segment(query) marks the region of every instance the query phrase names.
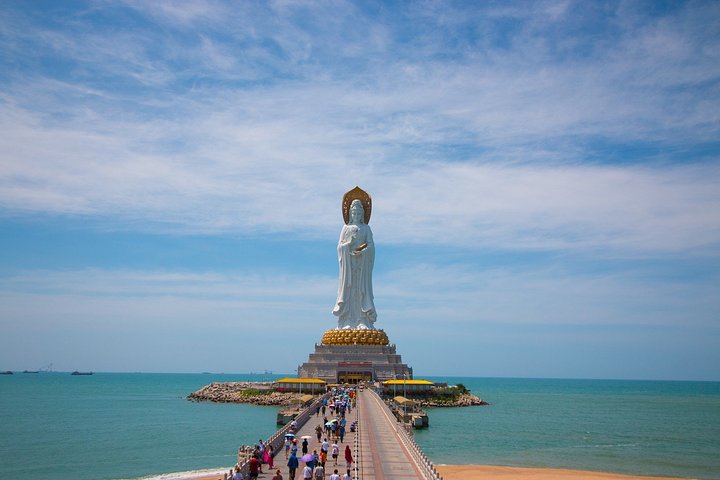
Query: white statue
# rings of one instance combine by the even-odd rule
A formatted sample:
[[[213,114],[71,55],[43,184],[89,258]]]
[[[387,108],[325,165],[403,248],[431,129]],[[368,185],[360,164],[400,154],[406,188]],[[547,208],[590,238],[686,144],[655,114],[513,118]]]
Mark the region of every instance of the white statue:
[[[344,210],[345,224],[342,229],[337,249],[339,262],[339,283],[337,299],[333,312],[338,319],[337,329],[374,329],[373,325],[376,319],[376,313],[373,299],[372,276],[375,252],[371,229],[367,223],[369,219],[371,207],[370,198],[367,193],[357,187],[344,196]],[[349,209],[346,207],[349,199]]]

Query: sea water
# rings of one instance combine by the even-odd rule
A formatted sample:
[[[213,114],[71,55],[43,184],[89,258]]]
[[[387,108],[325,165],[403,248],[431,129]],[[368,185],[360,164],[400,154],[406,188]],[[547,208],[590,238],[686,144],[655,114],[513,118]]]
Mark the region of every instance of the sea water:
[[[492,404],[482,407],[429,409],[430,429],[415,431],[416,439],[430,459],[437,464],[487,464],[538,467],[574,468],[625,473],[681,476],[720,480],[720,382],[671,382],[460,378],[441,377],[430,380],[461,383]],[[189,402],[184,397],[212,381],[269,381],[280,377],[267,375],[141,374],[96,373],[90,376],[72,376],[68,373],[0,375],[0,478],[107,479],[132,479],[172,472],[230,468],[236,461],[237,446],[269,437],[275,430],[276,407]]]

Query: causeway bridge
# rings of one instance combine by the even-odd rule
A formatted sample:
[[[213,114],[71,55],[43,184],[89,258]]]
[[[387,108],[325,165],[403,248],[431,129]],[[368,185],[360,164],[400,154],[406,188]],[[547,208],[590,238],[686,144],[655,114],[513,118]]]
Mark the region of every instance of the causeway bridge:
[[[347,470],[344,454],[345,446],[349,444],[355,461],[352,466],[351,473],[354,480],[441,480],[442,478],[403,425],[399,423],[377,393],[369,388],[358,392],[356,407],[346,416],[347,428],[343,444],[339,442],[340,452],[336,467],[330,454],[325,467],[325,476],[327,480],[336,468],[341,477]],[[317,441],[315,428],[323,422],[323,417],[315,414],[317,405],[326,397],[321,397],[295,418],[298,425],[297,437],[299,446],[298,459],[301,455],[300,444],[302,436],[309,436],[308,452],[320,451],[321,442]],[[283,443],[290,426],[286,425],[275,433],[268,441],[276,453],[274,464],[272,471],[265,464],[259,478],[270,480],[274,474],[275,470],[280,469],[285,479],[289,478]],[[305,465],[301,461],[295,479],[302,480],[302,469]],[[349,426],[355,420],[358,427],[355,432],[351,432]],[[247,464],[243,461],[243,473],[247,473]]]

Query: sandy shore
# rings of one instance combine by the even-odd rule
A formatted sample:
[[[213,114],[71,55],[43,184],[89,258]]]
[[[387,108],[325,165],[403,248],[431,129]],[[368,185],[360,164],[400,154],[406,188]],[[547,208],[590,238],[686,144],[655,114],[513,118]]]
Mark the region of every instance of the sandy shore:
[[[576,470],[541,468],[524,468],[497,466],[467,465],[435,465],[444,480],[687,480],[676,477],[664,477],[632,475]],[[173,477],[173,480],[215,480],[222,479],[222,474],[210,475],[206,473],[199,476]],[[284,478],[287,478],[287,468],[283,464],[280,468]],[[269,479],[273,476],[266,473],[259,477]]]
[[[523,468],[496,466],[464,465],[436,465],[437,471],[442,475],[444,480],[565,480],[668,480],[677,479],[677,477],[661,477],[628,475],[588,471],[541,468]]]

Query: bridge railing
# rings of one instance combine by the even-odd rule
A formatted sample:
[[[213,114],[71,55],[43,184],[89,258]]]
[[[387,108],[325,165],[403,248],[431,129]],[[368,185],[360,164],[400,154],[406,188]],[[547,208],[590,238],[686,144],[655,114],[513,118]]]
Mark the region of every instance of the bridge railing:
[[[296,423],[298,432],[314,413],[323,400],[330,397],[331,393],[326,393],[316,399],[306,408],[293,419]],[[275,432],[266,442],[266,446],[271,445],[273,448],[273,454],[276,455],[280,452],[284,444],[284,440],[285,434],[289,433],[291,428],[291,422],[290,422]],[[238,451],[238,463],[241,472],[244,476],[248,476],[249,470],[250,454],[246,453],[242,449]]]
[[[399,438],[406,448],[414,457],[418,467],[425,480],[442,480],[442,476],[437,471],[432,463],[417,444],[412,435],[400,422],[395,422],[393,426],[398,433]],[[377,392],[370,390],[371,394],[376,396],[383,408],[390,409],[381,399]]]

